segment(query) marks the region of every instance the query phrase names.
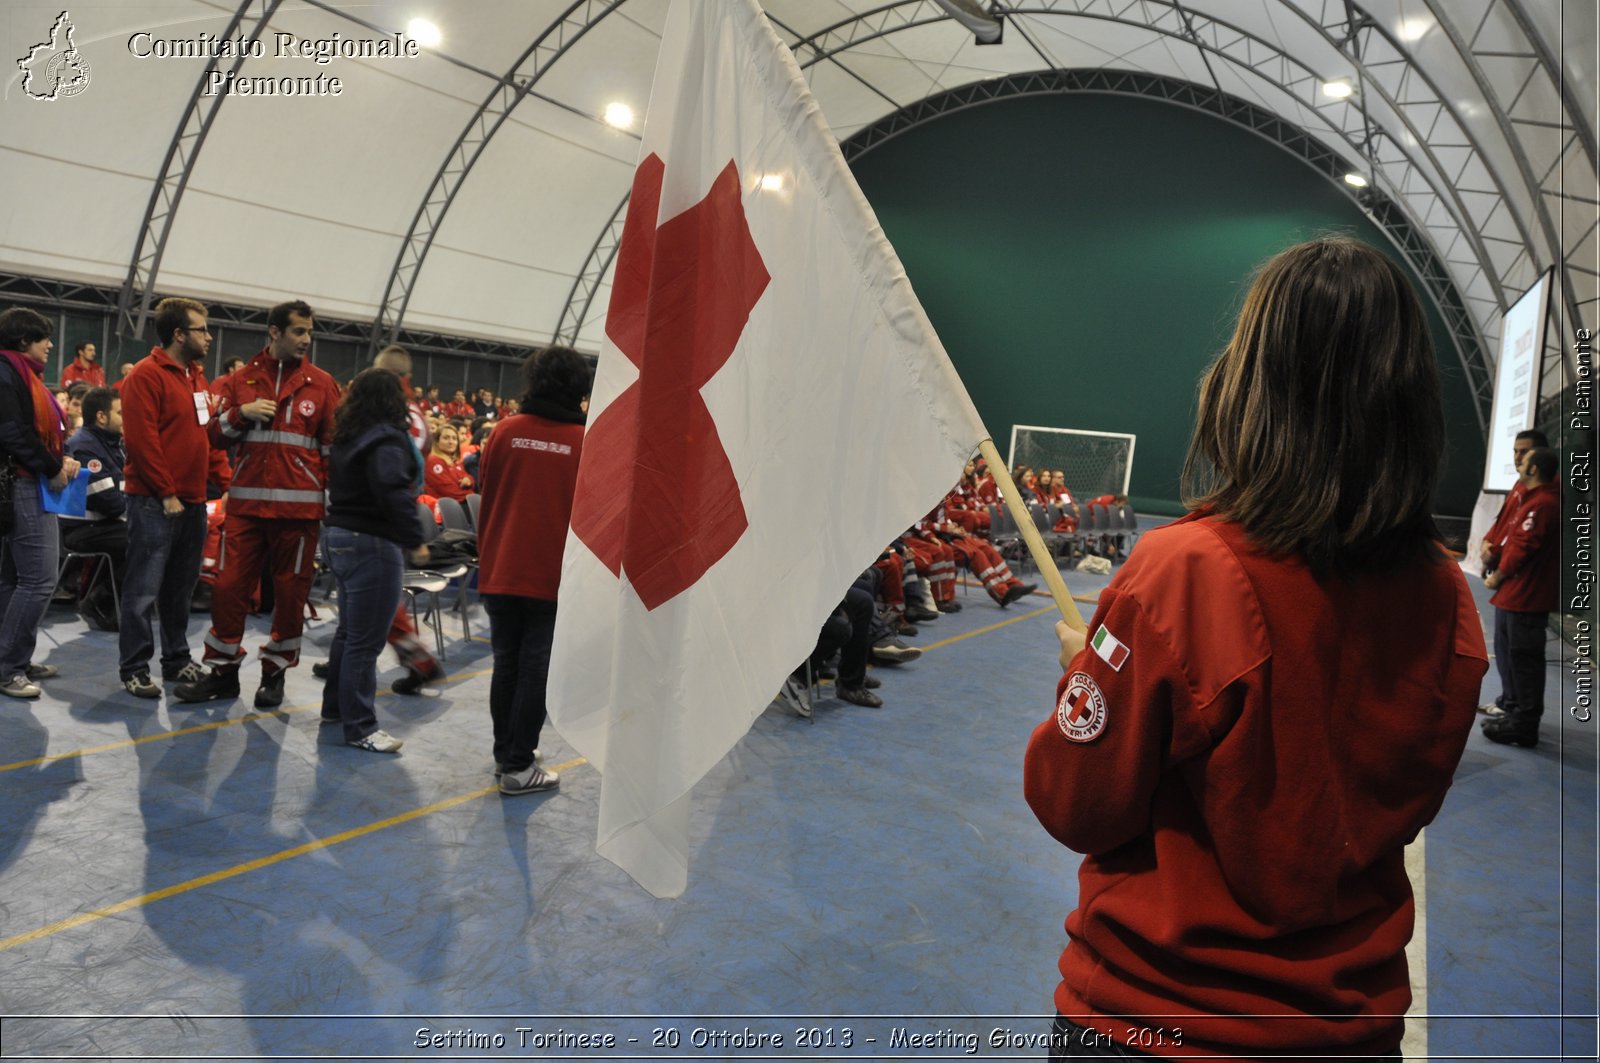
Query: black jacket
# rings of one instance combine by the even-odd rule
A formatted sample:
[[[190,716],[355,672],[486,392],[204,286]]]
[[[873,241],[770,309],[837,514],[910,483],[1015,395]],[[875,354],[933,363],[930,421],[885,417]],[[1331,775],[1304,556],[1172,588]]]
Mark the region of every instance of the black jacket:
[[[28,382],[20,379],[10,363],[0,358],[0,460],[9,460],[39,478],[50,480],[61,472],[62,462],[48,451],[34,429],[34,412],[31,390]]]
[[[329,506],[325,520],[326,525],[381,537],[413,550],[425,541],[415,500],[421,463],[413,444],[403,428],[378,424],[350,443],[334,443],[330,451]]]

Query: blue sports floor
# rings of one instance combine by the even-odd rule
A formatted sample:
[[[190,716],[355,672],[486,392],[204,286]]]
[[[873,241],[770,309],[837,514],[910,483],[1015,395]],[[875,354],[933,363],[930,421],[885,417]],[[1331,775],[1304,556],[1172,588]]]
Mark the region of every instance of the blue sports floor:
[[[1020,760],[1032,727],[1049,714],[1058,670],[1051,603],[1043,595],[1001,611],[973,587],[961,612],[923,627],[920,662],[880,669],[884,709],[822,701],[813,724],[773,706],[696,792],[689,891],[677,901],[654,900],[592,851],[600,778],[549,728],[542,749],[563,783],[553,794],[502,799],[490,776],[487,645],[447,620],[450,679],[420,697],[382,696],[379,723],[407,743],[397,758],[349,750],[317,722],[319,686],[305,665],[291,674],[284,710],[258,715],[243,701],[194,708],[131,698],[117,686],[115,635],[87,631],[67,608],[52,609],[36,659],[61,668],[39,702],[0,702],[0,1055],[6,1058],[178,1059],[339,1058],[1041,1058],[1064,919],[1074,900],[1076,859],[1039,830],[1020,795]],[[1423,917],[1412,963],[1419,991],[1405,1046],[1409,1057],[1441,1059],[1596,1059],[1596,749],[1600,726],[1568,717],[1570,653],[1552,639],[1550,707],[1537,750],[1493,746],[1475,733],[1443,812],[1413,857]],[[1069,572],[1068,585],[1089,603],[1108,579]],[[334,626],[325,613],[308,640],[325,648]]]

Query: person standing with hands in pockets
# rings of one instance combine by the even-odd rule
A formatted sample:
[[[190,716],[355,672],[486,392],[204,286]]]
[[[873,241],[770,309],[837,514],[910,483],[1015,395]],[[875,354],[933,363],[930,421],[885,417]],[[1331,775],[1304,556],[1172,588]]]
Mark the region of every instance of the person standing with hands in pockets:
[[[126,692],[138,697],[157,698],[163,689],[150,677],[149,663],[154,651],[152,614],[159,618],[162,679],[174,682],[191,682],[204,673],[191,657],[187,639],[190,603],[199,575],[207,531],[206,492],[208,477],[226,488],[232,475],[224,454],[211,448],[208,434],[214,403],[201,367],[212,341],[206,306],[193,300],[169,297],[155,307],[155,327],[159,344],[123,380],[124,492],[127,496],[128,566],[120,601],[119,636],[119,674]]]
[[[1402,850],[1439,811],[1470,731],[1487,656],[1478,614],[1463,575],[1443,551],[1429,512],[1444,440],[1438,371],[1421,308],[1402,272],[1381,253],[1350,239],[1326,239],[1289,248],[1266,263],[1247,292],[1232,339],[1201,380],[1196,424],[1183,476],[1190,514],[1147,535],[1100,597],[1087,637],[1059,624],[1062,671],[1053,714],[1032,733],[1024,766],[1024,794],[1043,827],[1061,843],[1085,855],[1059,967],[1052,1058],[1145,1055],[1397,1059],[1411,994],[1405,952],[1415,913]]]

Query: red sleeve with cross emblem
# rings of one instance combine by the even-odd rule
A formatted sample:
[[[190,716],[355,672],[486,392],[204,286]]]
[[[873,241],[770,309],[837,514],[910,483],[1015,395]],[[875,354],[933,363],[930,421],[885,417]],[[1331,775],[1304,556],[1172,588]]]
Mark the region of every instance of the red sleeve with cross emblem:
[[[1027,752],[1024,777],[1026,798],[1046,831],[1068,847],[1083,854],[1103,852],[1123,844],[1148,829],[1150,806],[1162,769],[1171,758],[1175,737],[1192,744],[1195,736],[1177,722],[1189,714],[1189,687],[1167,646],[1154,633],[1137,600],[1107,588],[1088,630],[1101,646],[1090,645],[1076,657],[1057,685],[1055,710],[1033,733]]]
[[[1233,682],[1262,659],[1264,640],[1252,592],[1241,570],[1207,533],[1192,525],[1152,534],[1106,588],[1088,628],[1088,645],[1075,657],[1057,685],[1055,710],[1032,734],[1024,767],[1025,796],[1043,826],[1058,840],[1079,853],[1104,853],[1149,830],[1152,803],[1162,776],[1175,765],[1210,748],[1238,717],[1240,689]]]

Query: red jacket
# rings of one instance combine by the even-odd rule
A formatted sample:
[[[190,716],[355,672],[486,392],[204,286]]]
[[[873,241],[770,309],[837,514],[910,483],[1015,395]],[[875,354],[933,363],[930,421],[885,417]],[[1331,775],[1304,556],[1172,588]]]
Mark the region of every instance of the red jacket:
[[[1559,485],[1548,482],[1527,490],[1511,517],[1496,528],[1503,538],[1496,566],[1502,581],[1491,601],[1496,607],[1515,612],[1551,612],[1560,606],[1560,570],[1561,512]]]
[[[447,497],[463,503],[472,492],[470,487],[462,486],[461,481],[467,474],[461,465],[452,463],[430,454],[424,461],[424,490],[429,494],[436,497]]]
[[[75,356],[72,361],[64,368],[61,378],[60,387],[66,390],[73,382],[84,381],[92,387],[106,387],[104,368],[98,363],[93,363],[86,369],[81,366]]]
[[[266,349],[222,381],[214,438],[223,446],[238,446],[229,510],[236,515],[256,518],[319,519],[323,518],[327,452],[333,433],[334,413],[341,395],[331,375],[306,361],[280,364]],[[240,408],[261,397],[276,401],[277,409],[269,425],[243,417]]]
[[[568,423],[526,413],[508,417],[488,438],[480,458],[480,510],[478,524],[480,592],[557,601],[563,551],[569,527],[584,428],[582,422]]]
[[[1148,534],[1099,599],[1086,647],[1057,685],[1057,711],[1034,731],[1025,759],[1025,797],[1045,828],[1064,845],[1085,853],[1054,1005],[1125,1044],[1129,1024],[1182,1030],[1181,1042],[1139,1046],[1144,1052],[1242,1057],[1305,1053],[1373,1057],[1397,1048],[1411,995],[1404,949],[1413,928],[1413,899],[1402,850],[1438,812],[1470,732],[1487,659],[1478,612],[1458,566],[1444,562],[1381,575],[1318,581],[1299,558],[1274,557],[1254,546],[1235,523],[1194,515]]]
[[[126,453],[124,493],[159,498],[174,496],[187,503],[205,502],[208,474],[224,492],[230,487],[230,472],[225,454],[211,447],[207,422],[212,421],[215,409],[200,365],[179,366],[158,346],[123,379],[120,391],[124,413],[124,441]],[[196,395],[205,403],[204,421],[198,409]]]

